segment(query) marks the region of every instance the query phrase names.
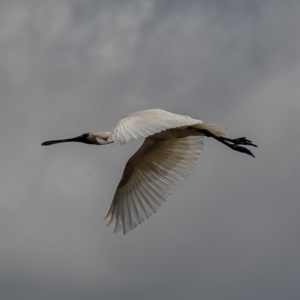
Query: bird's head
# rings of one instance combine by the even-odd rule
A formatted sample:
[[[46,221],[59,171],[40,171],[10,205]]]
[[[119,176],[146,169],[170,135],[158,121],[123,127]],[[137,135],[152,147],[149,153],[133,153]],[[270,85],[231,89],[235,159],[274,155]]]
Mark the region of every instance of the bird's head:
[[[109,141],[108,142],[109,135],[110,137],[110,132],[88,132],[76,137],[67,139],[55,140],[46,141],[41,144],[44,146],[46,146],[59,143],[72,142],[78,142],[88,144],[103,145],[108,144],[113,142]]]

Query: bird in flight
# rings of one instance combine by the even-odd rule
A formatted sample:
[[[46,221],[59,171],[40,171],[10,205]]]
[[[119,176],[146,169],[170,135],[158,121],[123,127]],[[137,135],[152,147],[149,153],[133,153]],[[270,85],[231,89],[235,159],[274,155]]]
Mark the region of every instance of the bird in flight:
[[[253,156],[253,152],[243,146],[258,147],[245,137],[231,139],[227,137],[227,132],[222,126],[215,124],[207,124],[191,117],[172,113],[158,109],[150,109],[132,113],[121,119],[112,132],[87,132],[75,138],[45,141],[41,145],[46,146],[59,143],[76,142],[98,145],[114,144],[118,143],[122,144],[134,139],[145,138],[144,142],[134,155],[127,162],[121,179],[115,193],[108,213],[104,219],[108,221],[107,226],[114,227],[114,234],[122,229],[124,235],[155,213],[168,196],[174,191],[191,172],[203,148],[203,136],[210,137],[220,142],[233,150]]]

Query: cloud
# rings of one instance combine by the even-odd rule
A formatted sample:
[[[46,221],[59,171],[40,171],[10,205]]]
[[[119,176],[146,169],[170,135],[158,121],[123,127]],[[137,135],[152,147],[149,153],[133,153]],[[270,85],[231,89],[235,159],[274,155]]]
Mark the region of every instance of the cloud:
[[[200,297],[204,299],[298,299],[299,255],[299,220],[299,164],[298,160],[299,96],[299,5],[297,1],[282,3],[278,1],[84,1],[3,1],[0,13],[1,24],[0,31],[1,148],[0,255],[0,286],[4,299],[83,299],[116,299],[122,297],[136,299],[194,299]],[[176,193],[148,220],[126,236],[114,235],[101,219],[106,214],[126,162],[139,146],[141,140],[120,146],[57,145],[48,148],[39,146],[43,140],[72,137],[91,130],[110,131],[123,116],[130,112],[155,107],[225,125],[232,137],[247,136],[260,146],[255,151],[257,160],[232,151],[215,141],[205,140],[204,151],[192,173]]]

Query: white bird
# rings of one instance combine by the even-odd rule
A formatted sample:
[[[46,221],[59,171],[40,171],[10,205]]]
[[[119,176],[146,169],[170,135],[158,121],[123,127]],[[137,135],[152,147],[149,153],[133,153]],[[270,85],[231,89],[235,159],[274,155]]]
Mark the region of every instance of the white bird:
[[[190,174],[203,148],[203,136],[212,137],[234,150],[254,156],[251,151],[239,145],[257,146],[244,137],[235,139],[227,139],[227,131],[218,124],[206,124],[199,120],[186,116],[172,113],[158,109],[150,109],[129,114],[119,122],[113,132],[89,132],[75,138],[47,141],[41,144],[46,146],[58,143],[71,142],[78,142],[99,145],[114,144],[118,143],[122,144],[134,139],[145,138],[144,142],[138,150],[127,162],[121,179],[116,190],[109,212],[105,218],[108,222],[107,226],[114,226],[114,233],[119,232],[123,227],[123,235],[151,216],[174,190],[181,184],[184,178]]]

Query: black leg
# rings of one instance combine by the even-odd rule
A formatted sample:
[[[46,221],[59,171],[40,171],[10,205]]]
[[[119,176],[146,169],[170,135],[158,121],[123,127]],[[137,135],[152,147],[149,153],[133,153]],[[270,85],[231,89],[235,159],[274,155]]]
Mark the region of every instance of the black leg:
[[[226,138],[228,137],[217,136],[205,129],[200,129],[199,131],[208,137],[211,137],[227,146],[233,150],[243,153],[245,153],[253,157],[255,157],[252,152],[248,149],[244,147],[240,146],[241,145],[246,145],[256,147],[258,146],[254,144],[249,140],[244,137],[234,139]]]
[[[224,137],[220,137],[223,139],[227,141],[231,142],[236,145],[246,145],[256,147],[258,146],[254,144],[249,140],[245,138],[247,137],[244,137],[233,139],[228,138]]]

